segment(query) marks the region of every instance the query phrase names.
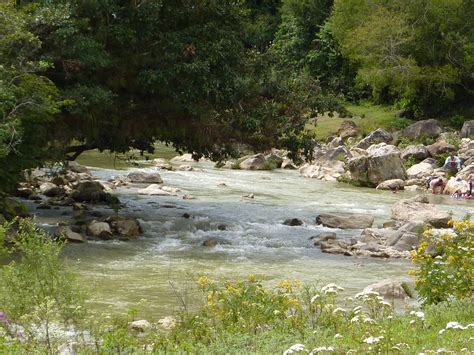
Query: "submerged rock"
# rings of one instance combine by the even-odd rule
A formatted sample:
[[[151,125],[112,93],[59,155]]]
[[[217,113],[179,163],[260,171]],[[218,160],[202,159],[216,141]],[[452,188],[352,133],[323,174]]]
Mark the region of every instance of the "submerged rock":
[[[202,246],[207,247],[213,247],[219,244],[219,240],[218,240],[214,238],[208,238],[210,239],[206,239],[202,244]]]
[[[374,221],[374,217],[370,215],[360,214],[346,214],[342,215],[330,214],[321,214],[316,217],[316,224],[320,224],[324,226],[332,228],[349,229],[362,229],[371,227]]]
[[[176,196],[176,193],[174,192],[164,190],[161,186],[156,184],[153,184],[143,189],[139,189],[138,192],[139,195],[146,195],[171,196]]]

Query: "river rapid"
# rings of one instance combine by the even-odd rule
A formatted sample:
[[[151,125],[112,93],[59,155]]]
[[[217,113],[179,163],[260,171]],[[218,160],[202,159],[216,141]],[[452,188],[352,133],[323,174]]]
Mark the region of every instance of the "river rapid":
[[[136,191],[144,186],[135,185],[119,188],[114,192],[125,205],[120,214],[139,218],[145,233],[135,241],[91,241],[85,244],[68,244],[63,253],[78,272],[80,282],[91,291],[93,308],[104,313],[124,313],[131,308],[140,309],[139,314],[150,320],[173,314],[185,303],[192,307],[197,297],[194,282],[199,275],[206,275],[212,279],[231,279],[244,278],[251,273],[260,276],[271,286],[280,280],[288,279],[320,285],[333,282],[345,288],[347,294],[355,293],[372,283],[386,279],[412,280],[407,274],[411,266],[408,260],[363,258],[324,254],[308,240],[323,231],[335,231],[340,239],[359,236],[360,230],[337,230],[315,225],[315,217],[322,212],[337,212],[368,213],[375,216],[374,227],[390,219],[390,208],[396,201],[414,195],[407,192],[395,194],[373,189],[353,187],[347,184],[333,183],[300,177],[297,171],[277,170],[270,172],[215,169],[210,162],[191,164],[201,169],[197,171],[160,171],[165,185],[182,189],[178,196],[140,196]],[[441,208],[451,210],[456,217],[461,217],[472,208],[466,201],[452,201],[445,197],[434,197]],[[38,220],[45,224],[54,224],[61,220],[68,222],[68,216],[60,217],[61,210],[38,211]],[[104,180],[129,172],[121,170],[91,168],[93,175]],[[302,226],[292,227],[281,224],[286,218],[300,218],[306,223]],[[211,237],[222,241],[215,247],[203,247],[202,242]],[[192,194],[196,200],[182,200],[182,194]],[[131,170],[157,171],[155,167]],[[226,224],[227,230],[219,230],[219,224]],[[187,219],[182,216],[186,213],[193,217]],[[243,197],[254,193],[254,198]]]

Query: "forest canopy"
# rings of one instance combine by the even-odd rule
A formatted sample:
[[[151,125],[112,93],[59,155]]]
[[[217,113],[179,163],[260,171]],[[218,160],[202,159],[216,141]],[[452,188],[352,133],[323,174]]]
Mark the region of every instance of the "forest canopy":
[[[133,149],[152,151],[155,140],[170,143],[179,150],[218,160],[225,159],[234,153],[235,143],[245,143],[257,150],[287,148],[294,153],[311,153],[315,140],[305,129],[306,123],[320,113],[343,111],[343,102],[365,99],[397,105],[417,118],[438,114],[458,103],[469,102],[473,95],[474,37],[474,6],[471,1],[453,0],[408,1],[354,0],[180,0],[176,1],[162,0],[69,0],[29,1],[2,1],[0,8],[0,163],[2,167],[0,187],[12,186],[24,169],[40,166],[43,162],[75,158],[85,150],[94,149],[124,152]]]

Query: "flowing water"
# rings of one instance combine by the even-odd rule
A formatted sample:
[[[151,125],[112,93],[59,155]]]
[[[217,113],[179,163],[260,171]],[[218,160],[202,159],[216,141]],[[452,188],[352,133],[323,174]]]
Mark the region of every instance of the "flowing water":
[[[67,246],[65,254],[77,268],[82,283],[93,290],[93,305],[99,310],[109,312],[124,312],[130,308],[140,308],[148,319],[154,319],[171,314],[179,308],[186,293],[190,292],[191,305],[194,293],[191,286],[198,275],[206,275],[213,279],[226,278],[244,278],[250,274],[261,275],[270,285],[284,279],[296,279],[303,282],[323,284],[333,282],[346,288],[347,293],[356,293],[369,284],[388,278],[411,280],[407,273],[411,266],[407,260],[363,258],[324,254],[308,240],[312,236],[331,229],[315,225],[315,217],[322,212],[336,212],[369,213],[375,217],[375,226],[390,218],[390,206],[398,200],[411,196],[408,192],[398,194],[303,178],[295,171],[260,172],[216,169],[209,163],[199,163],[200,171],[160,171],[165,184],[183,190],[178,197],[140,196],[136,190],[144,186],[132,186],[116,190],[117,195],[127,206],[119,213],[139,218],[144,230],[143,236],[134,241],[93,241],[86,244],[72,244]],[[458,218],[473,208],[466,202],[454,202],[439,196],[436,201],[444,209],[452,210]],[[105,179],[126,173],[120,170],[92,169],[95,176]],[[43,211],[40,220],[46,223],[57,221],[59,211]],[[306,225],[295,227],[282,225],[285,218],[301,218]],[[360,230],[335,230],[339,238],[350,238],[360,234]],[[201,242],[211,237],[222,241],[217,247],[203,247]],[[194,195],[196,200],[185,200],[180,197],[185,193]],[[219,230],[219,224],[226,224],[227,230]],[[184,213],[190,214],[192,218],[183,218]],[[242,196],[253,193],[253,199]],[[156,170],[149,168],[144,171]]]

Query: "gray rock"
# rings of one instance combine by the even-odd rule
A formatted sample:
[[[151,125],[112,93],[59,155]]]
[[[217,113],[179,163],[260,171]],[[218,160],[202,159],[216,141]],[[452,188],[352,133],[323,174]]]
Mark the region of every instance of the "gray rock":
[[[137,320],[128,323],[128,328],[131,330],[139,332],[144,332],[148,330],[151,326],[150,322],[149,322],[146,320]]]
[[[352,256],[353,254],[350,250],[350,246],[346,243],[342,241],[338,240],[329,240],[321,242],[320,243],[320,248],[322,252],[332,254],[340,254],[348,256]]]
[[[429,157],[429,152],[427,148],[423,145],[421,144],[417,144],[419,145],[411,145],[407,147],[403,150],[401,154],[401,158],[405,160],[412,158],[416,160],[417,161],[421,161],[426,158]]]
[[[68,161],[68,170],[74,173],[80,173],[90,175],[90,170],[86,167],[74,161],[70,161],[69,163]]]
[[[319,234],[310,238],[310,240],[314,242],[314,246],[316,246],[320,245],[321,242],[325,242],[329,240],[336,240],[337,236],[336,233],[332,232],[323,232]]]
[[[112,216],[107,219],[108,224],[109,223],[113,233],[118,235],[123,238],[134,239],[138,237],[141,233],[141,227],[139,221],[135,219],[126,218],[118,216]]]
[[[297,218],[294,218],[290,219],[286,219],[283,223],[284,225],[291,226],[300,226],[304,224],[305,223],[301,220]]]
[[[103,202],[107,200],[107,195],[104,191],[104,187],[100,183],[96,181],[83,181],[76,184],[75,189],[71,192],[70,197],[74,200],[78,202]]]
[[[469,120],[471,121],[465,121],[461,130],[460,134],[462,138],[469,138],[474,136],[474,120]]]
[[[359,134],[360,130],[358,126],[357,126],[355,122],[347,120],[342,122],[339,129],[337,133],[340,138],[344,140],[350,137],[355,137]]]
[[[240,163],[240,168],[244,170],[267,170],[268,168],[268,164],[263,154],[256,154],[246,159]]]
[[[61,196],[65,195],[65,191],[63,187],[58,186],[50,182],[44,182],[39,186],[40,193],[48,197],[54,197]]]
[[[403,190],[405,186],[405,182],[403,180],[399,179],[390,179],[392,180],[387,180],[379,184],[376,188],[376,189],[383,190],[393,190],[391,191]]]
[[[321,214],[316,217],[316,224],[320,224],[324,226],[332,228],[349,229],[362,229],[371,227],[374,221],[374,217],[370,215],[360,214],[347,214],[343,215],[329,214]]]
[[[370,291],[377,292],[385,299],[389,301],[397,299],[402,300],[406,299],[411,297],[405,291],[407,287],[404,282],[391,280],[386,280],[367,286],[364,290],[365,293]]]
[[[95,237],[102,239],[111,239],[113,235],[109,224],[105,222],[92,221],[87,227],[86,233],[90,236]]]
[[[402,200],[392,206],[392,218],[396,220],[405,221],[417,221],[430,224],[434,227],[443,228],[448,226],[448,222],[451,218],[451,215],[447,212],[439,210],[433,205],[428,203],[427,197],[417,196],[416,197]]]
[[[431,145],[427,146],[427,148],[431,156],[435,158],[445,153],[449,152],[453,152],[457,149],[456,148],[455,146],[446,142],[447,141],[440,140]]]
[[[393,138],[391,134],[384,130],[379,128],[371,133],[359,142],[356,146],[357,148],[366,149],[372,145],[380,143],[389,143],[391,142]]]
[[[213,238],[208,238],[210,239],[206,239],[202,244],[202,246],[207,247],[213,247],[219,244],[219,241],[217,239]]]
[[[393,146],[382,143],[370,147],[368,151],[369,155],[351,159],[349,160],[348,165],[352,180],[356,181],[364,185],[375,186],[387,180],[397,179],[406,180],[407,176],[403,163],[397,148]]]
[[[425,162],[421,162],[421,163],[416,164],[407,169],[406,174],[407,172],[408,179],[423,179],[432,175],[434,171],[434,169],[433,165]]]
[[[401,132],[401,136],[407,137],[414,140],[419,139],[423,137],[427,137],[436,138],[442,133],[442,129],[439,124],[437,120],[433,119],[427,119],[429,120],[424,120],[416,122],[413,124],[407,127]]]
[[[157,184],[159,184],[163,183],[163,181],[160,175],[161,174],[156,173],[134,172],[127,174],[127,178],[130,182],[135,183]]]
[[[59,234],[63,236],[67,241],[77,243],[83,243],[87,242],[87,239],[82,235],[74,231],[73,231],[71,227],[61,227],[59,230]]]
[[[278,155],[274,153],[271,153],[265,156],[266,161],[274,167],[276,168],[280,168],[281,167],[283,162],[283,158]]]

